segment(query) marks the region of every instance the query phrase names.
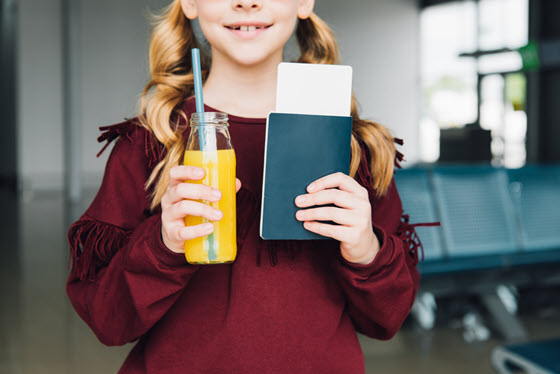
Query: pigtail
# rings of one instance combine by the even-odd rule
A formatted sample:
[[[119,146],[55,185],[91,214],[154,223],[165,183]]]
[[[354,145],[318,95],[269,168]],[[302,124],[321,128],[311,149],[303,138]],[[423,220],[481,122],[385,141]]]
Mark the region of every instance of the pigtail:
[[[157,207],[166,191],[169,181],[169,172],[172,167],[181,163],[186,143],[182,135],[188,122],[186,115],[180,108],[185,99],[193,94],[194,81],[190,53],[190,49],[198,47],[190,21],[184,15],[180,1],[175,1],[155,17],[155,27],[153,31],[150,44],[149,57],[151,78],[144,90],[140,100],[140,113],[138,117],[141,125],[149,130],[165,148],[165,158],[155,166],[146,184],[147,189],[153,186],[151,209]],[[203,76],[207,75],[208,70],[203,61]]]
[[[302,63],[331,64],[338,64],[340,60],[340,54],[337,42],[332,31],[325,22],[320,19],[314,12],[310,17],[299,21],[296,31],[296,36],[300,49],[300,57],[297,62]]]
[[[353,118],[353,132],[351,142],[351,155],[350,176],[355,177],[362,157],[362,142],[369,155],[369,170],[372,176],[373,187],[379,196],[384,195],[388,190],[394,170],[396,150],[393,137],[388,129],[381,125],[371,121],[359,118],[357,99],[352,95],[351,114]],[[304,63],[338,64],[340,60],[340,54],[337,42],[331,29],[313,12],[309,18],[300,20],[296,31],[296,35],[301,54],[297,62]]]

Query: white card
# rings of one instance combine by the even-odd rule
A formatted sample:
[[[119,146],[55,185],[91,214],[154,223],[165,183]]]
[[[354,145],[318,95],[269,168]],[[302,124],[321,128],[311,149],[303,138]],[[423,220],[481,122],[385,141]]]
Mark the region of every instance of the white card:
[[[276,100],[276,112],[287,113],[321,115],[350,116],[352,88],[352,70],[351,66],[316,64],[288,63],[282,62],[278,67],[277,95]]]

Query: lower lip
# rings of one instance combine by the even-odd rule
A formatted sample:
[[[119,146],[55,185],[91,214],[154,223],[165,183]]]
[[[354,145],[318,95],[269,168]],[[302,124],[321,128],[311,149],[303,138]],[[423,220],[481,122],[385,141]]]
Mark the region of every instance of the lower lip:
[[[255,29],[254,31],[244,31],[227,28],[226,29],[241,39],[248,40],[254,39],[267,30],[270,26],[266,28]]]

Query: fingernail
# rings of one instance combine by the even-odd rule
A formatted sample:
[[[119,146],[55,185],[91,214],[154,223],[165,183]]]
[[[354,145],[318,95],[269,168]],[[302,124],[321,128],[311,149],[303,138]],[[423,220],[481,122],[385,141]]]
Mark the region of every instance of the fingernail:
[[[296,199],[295,203],[299,205],[305,203],[305,198],[302,196],[298,196]]]
[[[213,218],[216,219],[221,219],[223,215],[221,211],[214,211],[212,214]]]
[[[303,217],[303,212],[301,211],[297,211],[296,216],[297,219],[302,219]]]
[[[204,170],[203,170],[199,168],[195,170],[195,176],[202,177],[204,174]]]
[[[206,223],[203,229],[203,230],[205,233],[209,233],[213,231],[214,229],[214,225],[212,223],[208,223],[207,225]]]
[[[310,184],[307,189],[310,193],[311,192],[315,190],[315,185],[311,184]]]
[[[216,189],[213,189],[212,192],[212,196],[216,198],[220,198],[221,196],[221,191]]]

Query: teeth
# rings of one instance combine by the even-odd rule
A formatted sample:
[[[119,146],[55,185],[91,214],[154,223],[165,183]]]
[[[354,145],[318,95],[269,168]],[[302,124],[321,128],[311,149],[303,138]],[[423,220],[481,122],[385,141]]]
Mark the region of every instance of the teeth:
[[[262,29],[262,27],[251,26],[243,25],[242,26],[238,26],[228,27],[234,30],[247,31],[251,32],[254,31],[258,29]]]

